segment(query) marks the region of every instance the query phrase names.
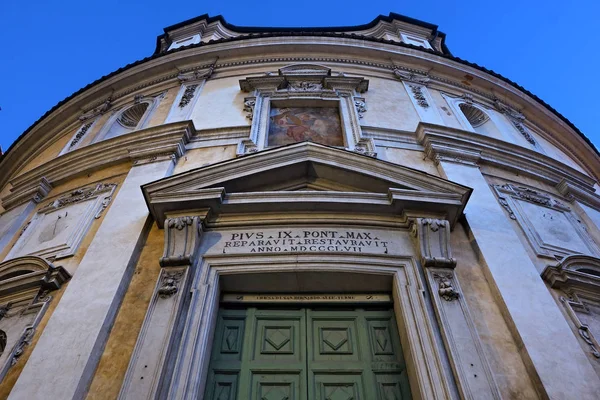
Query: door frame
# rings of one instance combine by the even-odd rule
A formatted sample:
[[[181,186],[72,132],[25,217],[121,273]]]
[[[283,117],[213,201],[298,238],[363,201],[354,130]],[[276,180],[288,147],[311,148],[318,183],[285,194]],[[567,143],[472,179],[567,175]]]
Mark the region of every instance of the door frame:
[[[393,306],[413,399],[444,399],[453,398],[451,388],[436,335],[434,318],[428,310],[424,284],[419,275],[418,266],[414,258],[409,256],[321,254],[254,254],[239,255],[207,255],[198,261],[191,287],[191,295],[187,317],[181,336],[181,342],[174,360],[168,398],[200,398],[204,392],[208,373],[220,299],[222,279],[237,274],[271,274],[270,278],[282,272],[292,272],[299,274],[306,272],[326,272],[338,274],[339,280],[331,281],[331,292],[343,292],[335,286],[343,285],[344,274],[351,273],[354,279],[356,274],[369,275],[381,275],[389,277],[391,282],[389,289],[393,298]],[[261,291],[281,293],[271,279]],[[305,291],[310,292],[311,288],[306,286]],[[369,292],[369,286],[363,290]]]

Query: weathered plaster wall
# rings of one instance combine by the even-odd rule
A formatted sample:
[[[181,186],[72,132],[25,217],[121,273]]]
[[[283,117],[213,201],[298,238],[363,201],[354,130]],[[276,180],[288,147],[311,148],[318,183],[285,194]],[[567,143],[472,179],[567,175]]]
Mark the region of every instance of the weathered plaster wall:
[[[163,124],[170,110],[174,100],[178,93],[180,86],[178,85],[172,88],[168,89],[159,103],[150,116],[150,118],[145,126],[146,128],[156,126]]]
[[[420,120],[419,116],[412,103],[409,96],[401,82],[397,80],[376,78],[377,77],[364,77],[369,80],[369,89],[363,95],[366,99],[368,110],[361,121],[362,125],[408,131],[415,131]]]
[[[378,158],[390,162],[422,171],[436,176],[440,176],[437,168],[431,160],[424,159],[424,153],[421,151],[402,149],[390,147],[379,146],[377,148]]]
[[[123,380],[149,303],[160,271],[159,259],[162,255],[163,250],[164,232],[154,225],[151,230],[144,246],[112,329],[88,392],[87,399],[113,399],[117,397]]]
[[[221,146],[192,149],[186,152],[185,156],[184,156],[179,159],[174,171],[174,174],[181,173],[192,169],[201,167],[237,157],[236,156],[236,146],[231,145],[229,146]]]
[[[457,260],[457,266],[455,270],[470,310],[478,333],[483,345],[486,356],[503,399],[539,399],[534,386],[526,370],[518,348],[506,324],[486,279],[476,253],[471,243],[474,239],[467,234],[465,226],[461,224],[456,226],[451,236],[453,255]]]
[[[239,85],[239,80],[245,78],[245,76],[236,76],[219,79],[209,79],[205,84],[201,92],[190,118],[193,120],[196,129],[202,129],[217,128],[233,126],[243,126],[250,124],[243,109],[244,97],[250,95],[241,91]]]

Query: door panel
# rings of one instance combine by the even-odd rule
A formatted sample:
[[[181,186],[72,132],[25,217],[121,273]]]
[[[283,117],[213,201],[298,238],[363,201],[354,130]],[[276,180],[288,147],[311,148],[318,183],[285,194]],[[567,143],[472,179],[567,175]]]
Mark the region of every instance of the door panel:
[[[317,311],[309,309],[291,310],[265,310],[250,308],[243,310],[220,310],[217,322],[205,398],[209,400],[352,400],[410,400],[410,391],[395,321],[392,310],[378,311],[366,311],[361,309],[350,311]]]

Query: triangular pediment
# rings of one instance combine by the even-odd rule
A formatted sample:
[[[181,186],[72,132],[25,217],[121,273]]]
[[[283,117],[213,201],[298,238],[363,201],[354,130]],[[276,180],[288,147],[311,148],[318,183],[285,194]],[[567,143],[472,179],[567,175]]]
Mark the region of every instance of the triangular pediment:
[[[387,206],[386,212],[394,212],[409,209],[440,210],[449,214],[448,218],[456,219],[462,211],[471,191],[466,187],[427,173],[345,150],[309,142],[304,142],[272,149],[192,170],[147,184],[142,188],[151,212],[161,226],[166,214],[184,210],[209,208],[217,212],[245,212],[265,210],[301,210],[304,204],[306,208],[330,210],[336,206],[340,209],[349,209],[351,204],[363,204],[362,210],[377,212]]]

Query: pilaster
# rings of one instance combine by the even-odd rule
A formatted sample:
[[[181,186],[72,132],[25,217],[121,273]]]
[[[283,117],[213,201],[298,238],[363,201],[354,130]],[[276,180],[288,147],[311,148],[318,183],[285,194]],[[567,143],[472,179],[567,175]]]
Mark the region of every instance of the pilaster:
[[[78,267],[77,272],[64,293],[13,389],[9,398],[13,400],[20,399],[52,398],[57,399],[84,398],[101,355],[116,314],[132,273],[151,221],[139,186],[171,174],[174,164],[170,158],[153,162],[134,164],[127,176]],[[54,374],[58,365],[61,369]]]
[[[428,218],[415,218],[411,223],[411,235],[429,286],[436,315],[441,328],[443,340],[450,357],[450,361],[460,394],[462,399],[500,399],[500,395],[492,374],[470,312],[465,300],[457,277],[454,272],[457,262],[452,256],[450,245],[450,225],[448,221]]]
[[[484,265],[484,272],[517,344],[521,348],[524,361],[541,397],[555,399],[595,399],[600,391],[600,381],[592,368],[554,300],[542,280],[504,210],[476,164],[468,164],[439,157],[438,167],[442,176],[454,182],[469,186],[474,190],[465,209],[465,216]],[[451,278],[441,277],[434,288],[438,290],[447,289],[448,284],[456,290],[458,286]]]

